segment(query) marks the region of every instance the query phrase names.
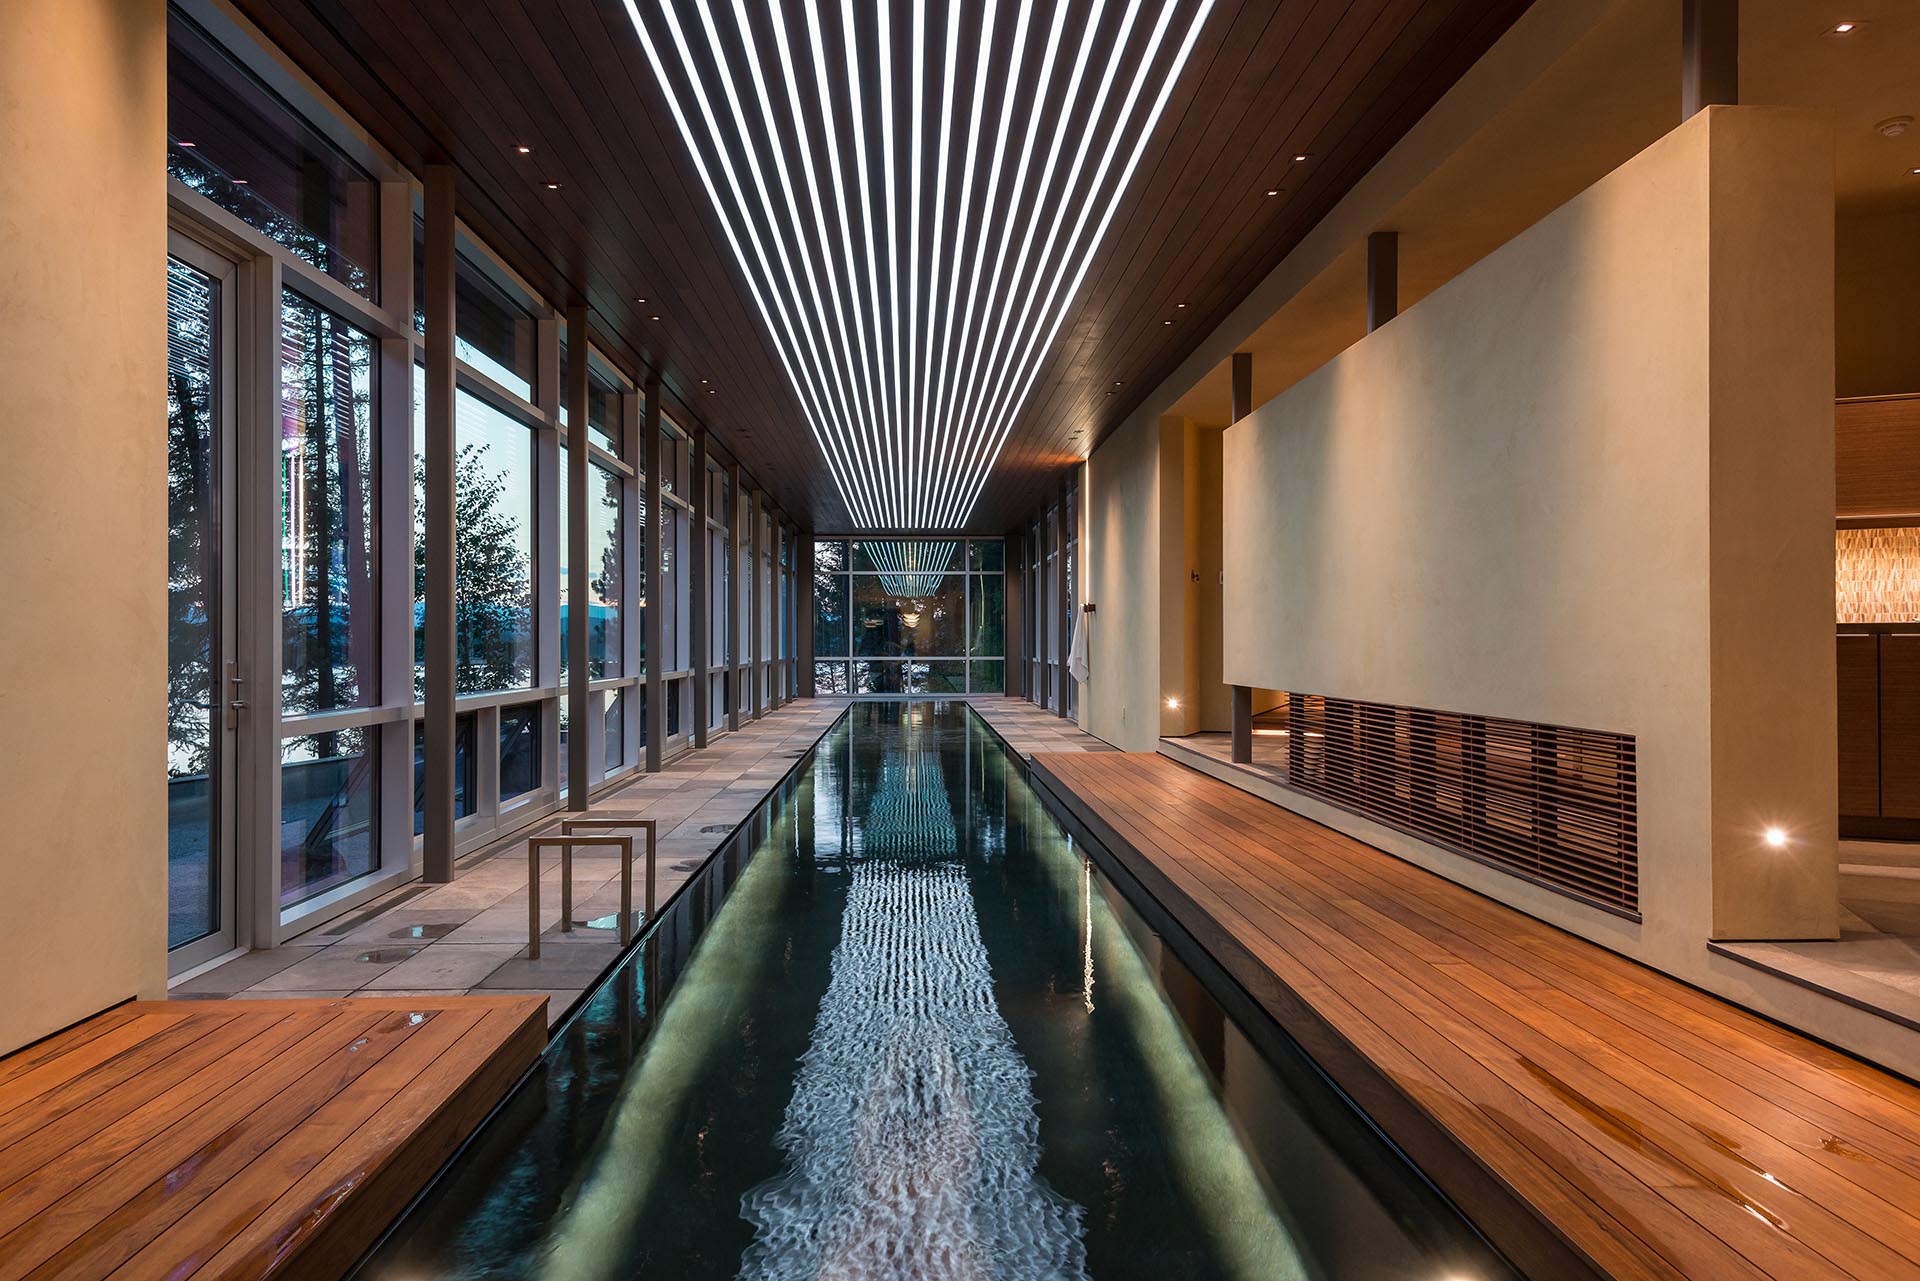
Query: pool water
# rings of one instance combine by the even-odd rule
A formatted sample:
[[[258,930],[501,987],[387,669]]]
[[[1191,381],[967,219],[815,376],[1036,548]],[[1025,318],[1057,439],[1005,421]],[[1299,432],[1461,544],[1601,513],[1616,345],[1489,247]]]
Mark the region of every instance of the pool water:
[[[1123,888],[1061,830],[1026,783],[1024,766],[964,703],[856,703],[561,1029],[535,1072],[359,1271],[369,1281],[435,1278],[676,1278],[1073,1281],[1079,1278],[1345,1278],[1488,1281],[1515,1275],[1464,1219],[1271,1026],[1251,1037],[1133,909]]]

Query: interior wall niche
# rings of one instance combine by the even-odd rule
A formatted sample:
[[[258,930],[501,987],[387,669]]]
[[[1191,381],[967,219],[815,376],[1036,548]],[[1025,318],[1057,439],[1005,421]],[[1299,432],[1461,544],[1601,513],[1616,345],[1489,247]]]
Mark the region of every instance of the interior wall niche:
[[[1843,528],[1836,531],[1836,621],[1842,624],[1920,621],[1920,527]]]

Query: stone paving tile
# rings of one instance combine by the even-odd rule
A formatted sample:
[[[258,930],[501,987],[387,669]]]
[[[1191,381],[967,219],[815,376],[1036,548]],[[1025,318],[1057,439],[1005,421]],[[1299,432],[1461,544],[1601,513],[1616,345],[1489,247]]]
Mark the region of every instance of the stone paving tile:
[[[509,943],[444,944],[424,949],[415,956],[386,971],[362,990],[465,990],[484,979],[525,948],[523,944]]]
[[[355,993],[446,995],[461,991],[518,992],[548,996],[551,1023],[591,984],[621,952],[614,929],[559,930],[559,856],[543,856],[541,875],[541,959],[526,958],[527,902],[525,843],[528,835],[557,833],[562,814],[555,815],[459,862],[454,883],[438,886],[410,885],[279,949],[244,954],[175,989],[173,995],[206,999],[340,996]],[[687,753],[656,774],[642,774],[594,804],[593,815],[661,819],[656,857],[656,895],[663,904],[840,715],[848,699],[823,698],[796,702],[743,726],[711,748]],[[618,860],[616,856],[581,853],[574,860],[574,919],[602,919],[618,912]],[[420,925],[439,937],[394,938]],[[645,903],[644,883],[633,889],[636,912]],[[392,954],[393,960],[360,961],[368,953]]]
[[[225,996],[239,992],[296,964],[321,950],[319,946],[298,946],[289,945],[278,949],[249,952],[200,976],[182,983],[171,990],[170,996]]]

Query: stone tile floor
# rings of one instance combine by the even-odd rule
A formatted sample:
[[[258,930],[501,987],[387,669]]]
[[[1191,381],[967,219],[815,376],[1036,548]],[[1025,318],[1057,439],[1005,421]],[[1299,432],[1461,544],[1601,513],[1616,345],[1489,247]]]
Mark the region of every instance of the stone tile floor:
[[[558,853],[543,858],[541,880],[542,955],[536,961],[526,957],[528,922],[526,839],[535,834],[557,833],[562,814],[554,814],[528,829],[462,859],[448,885],[403,885],[348,915],[299,936],[277,949],[242,954],[171,988],[170,997],[199,999],[523,992],[547,995],[550,1021],[557,1021],[618,955],[618,857],[582,851],[574,855],[574,930],[560,931]],[[795,701],[651,774],[594,800],[593,816],[650,817],[658,821],[657,899],[664,904],[839,716],[848,699],[825,697]],[[643,884],[635,884],[636,908],[644,897]]]
[[[1080,751],[1111,751],[1116,749],[1106,742],[1080,730],[1074,720],[1057,716],[1051,711],[1017,698],[972,699],[971,705],[1022,758],[1041,752]]]
[[[1840,938],[1833,941],[1772,943],[1716,944],[1714,949],[1881,1014],[1912,1028],[1920,1028],[1920,846],[1906,843],[1843,840],[1839,842]]]

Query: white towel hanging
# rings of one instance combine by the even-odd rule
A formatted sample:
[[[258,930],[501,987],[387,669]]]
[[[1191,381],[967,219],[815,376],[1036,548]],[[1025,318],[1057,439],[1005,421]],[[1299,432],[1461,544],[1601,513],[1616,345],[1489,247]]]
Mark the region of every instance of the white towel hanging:
[[[1068,670],[1073,679],[1083,685],[1089,682],[1091,673],[1088,658],[1088,639],[1089,615],[1084,608],[1075,613],[1074,623],[1068,657]]]

